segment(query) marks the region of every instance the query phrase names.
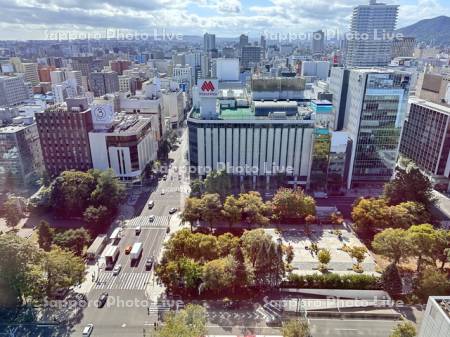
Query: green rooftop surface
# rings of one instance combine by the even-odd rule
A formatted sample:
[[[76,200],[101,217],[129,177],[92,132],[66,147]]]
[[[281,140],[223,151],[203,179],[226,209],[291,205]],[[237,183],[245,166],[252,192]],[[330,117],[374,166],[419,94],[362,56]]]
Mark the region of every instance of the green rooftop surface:
[[[251,108],[237,108],[235,109],[221,109],[219,117],[223,119],[242,119],[251,118],[255,117],[253,112]]]

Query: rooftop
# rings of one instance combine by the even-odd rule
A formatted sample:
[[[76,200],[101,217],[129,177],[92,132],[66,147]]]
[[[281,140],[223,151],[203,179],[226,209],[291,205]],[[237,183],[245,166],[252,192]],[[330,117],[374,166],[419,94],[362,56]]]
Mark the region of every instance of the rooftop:
[[[435,301],[439,306],[442,310],[445,317],[450,320],[450,296],[432,296],[431,299]]]
[[[410,97],[409,102],[412,103],[423,106],[436,111],[443,113],[447,115],[450,115],[450,106],[436,103],[415,97]]]

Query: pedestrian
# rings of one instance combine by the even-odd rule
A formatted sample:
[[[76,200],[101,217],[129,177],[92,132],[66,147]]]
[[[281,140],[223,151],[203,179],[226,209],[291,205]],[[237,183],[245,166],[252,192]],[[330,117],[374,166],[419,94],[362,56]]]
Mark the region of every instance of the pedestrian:
[[[158,329],[157,328],[157,324],[158,323],[154,322],[154,330]]]

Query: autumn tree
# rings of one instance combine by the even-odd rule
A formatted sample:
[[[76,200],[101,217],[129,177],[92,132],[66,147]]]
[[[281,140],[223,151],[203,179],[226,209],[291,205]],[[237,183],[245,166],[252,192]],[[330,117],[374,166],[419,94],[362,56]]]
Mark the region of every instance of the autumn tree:
[[[320,269],[324,270],[328,269],[327,268],[328,263],[331,261],[331,254],[329,250],[327,249],[321,249],[317,255],[318,259],[320,263]]]
[[[293,189],[289,188],[279,188],[271,202],[271,207],[273,218],[279,222],[283,222],[296,221],[294,222],[303,221],[307,215],[315,215],[315,202],[313,198],[305,194],[301,188],[297,188]]]

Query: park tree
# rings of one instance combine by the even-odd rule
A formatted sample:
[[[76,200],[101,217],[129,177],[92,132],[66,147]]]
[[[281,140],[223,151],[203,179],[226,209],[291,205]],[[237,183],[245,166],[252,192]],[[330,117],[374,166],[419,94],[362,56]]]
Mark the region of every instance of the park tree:
[[[71,251],[76,255],[80,257],[83,253],[84,247],[87,246],[90,240],[90,234],[86,229],[82,228],[76,229],[69,229],[54,235],[54,239],[53,242],[60,247]]]
[[[123,185],[119,182],[114,173],[111,169],[106,170],[98,172],[98,170],[92,170],[92,174],[96,177],[96,185],[95,189],[91,192],[91,199],[95,207],[104,206],[113,214],[117,209],[120,203],[124,197],[124,189]]]
[[[310,329],[307,321],[298,319],[292,319],[283,324],[282,331],[282,336],[285,337],[309,337],[310,335]]]
[[[353,269],[357,272],[363,272],[362,267],[361,265],[364,260],[366,256],[367,250],[367,248],[363,246],[352,246],[354,247],[349,247],[348,251],[347,251],[351,258],[356,259],[357,263],[353,266]]]
[[[421,271],[424,259],[430,258],[433,262],[433,265],[435,265],[434,261],[435,257],[433,253],[436,244],[438,239],[437,233],[431,224],[422,224],[413,226],[408,229],[408,237],[411,244],[411,254],[417,258],[417,271]]]
[[[53,243],[54,231],[49,225],[46,221],[42,220],[38,225],[37,227],[38,233],[38,241],[39,247],[45,251],[50,251],[52,243]]]
[[[433,191],[433,187],[431,181],[422,173],[418,167],[410,164],[405,169],[401,168],[396,168],[395,176],[393,180],[385,185],[384,191],[384,195],[389,204],[394,205],[408,201],[412,201],[428,205],[434,202]]]
[[[201,282],[203,271],[202,265],[191,258],[182,257],[176,260],[168,260],[166,256],[164,256],[161,262],[156,269],[156,275],[167,288],[171,290],[184,289],[191,291],[196,291]]]
[[[387,268],[383,271],[381,279],[382,281],[384,290],[391,294],[400,294],[402,290],[402,283],[399,271],[398,270],[397,265],[394,263],[390,263]]]
[[[217,251],[219,256],[221,257],[225,257],[233,253],[236,248],[238,247],[239,243],[239,237],[235,236],[230,233],[225,233],[217,237]]]
[[[416,335],[416,329],[414,325],[410,322],[404,322],[400,323],[395,327],[390,335],[390,337],[415,337]]]
[[[289,188],[280,188],[272,199],[271,208],[274,219],[281,222],[284,221],[296,221],[296,222],[304,220],[306,216],[315,214],[315,202],[313,198],[305,194],[301,188],[297,188],[293,189]]]
[[[29,282],[31,273],[34,266],[40,263],[42,252],[37,247],[29,241],[13,234],[0,235],[0,265],[0,283],[4,291],[3,297],[7,297],[6,293],[9,293],[21,303],[26,296],[26,295],[31,293],[31,288],[33,284]]]
[[[429,222],[430,216],[424,205],[417,202],[410,201],[406,201],[399,204],[388,207],[389,217],[390,218],[389,223],[390,227],[407,229],[413,225]]]
[[[378,199],[374,198],[366,199],[362,198],[356,202],[352,210],[352,218],[357,230],[362,232],[366,231],[371,232],[378,228],[385,228],[389,226],[389,215],[387,203],[384,199]]]
[[[202,278],[206,289],[210,290],[214,292],[219,293],[224,289],[231,288],[234,283],[235,262],[231,255],[223,258],[213,260],[206,263],[203,268],[203,276]]]
[[[206,177],[204,181],[204,186],[206,193],[215,194],[219,194],[221,198],[225,198],[226,195],[230,194],[231,188],[231,180],[229,174],[224,170],[217,171],[211,171]]]
[[[219,194],[215,193],[216,194],[205,193],[201,199],[201,210],[202,220],[212,227],[220,221],[220,216],[222,208],[222,205]]]
[[[86,226],[90,229],[95,233],[101,232],[105,228],[106,228],[110,221],[112,215],[110,211],[105,206],[101,205],[97,207],[93,206],[87,207],[83,214],[83,219],[86,224]]]
[[[18,205],[19,201],[19,200],[15,198],[12,198],[8,200],[3,204],[3,216],[6,222],[6,226],[14,228],[19,224],[19,222],[23,216],[21,209],[22,208]]]
[[[440,260],[441,264],[440,269],[444,271],[445,263],[446,263],[450,261],[450,231],[448,230],[443,229],[440,229],[436,230],[436,241],[434,245],[433,246],[433,256]]]
[[[165,324],[157,330],[156,335],[158,337],[171,337],[175,336],[180,337],[191,337],[206,336],[206,311],[202,306],[198,305],[188,304],[185,308],[177,312],[170,312],[164,317]]]
[[[239,223],[241,221],[242,215],[242,210],[239,205],[238,199],[233,196],[234,195],[231,195],[227,196],[223,205],[222,215],[228,223],[230,227],[230,228],[235,224]]]
[[[234,267],[235,267],[234,272],[234,283],[233,288],[235,289],[244,288],[248,283],[250,279],[245,260],[244,254],[242,250],[240,243],[236,248],[233,253],[233,256],[235,264]]]
[[[450,281],[446,272],[441,271],[436,269],[433,265],[429,267],[424,269],[421,273],[417,284],[415,293],[423,300],[426,301],[429,296],[447,296],[450,292]]]
[[[327,266],[331,260],[331,254],[329,250],[327,249],[321,249],[317,255],[318,259],[320,263],[320,269],[325,270],[327,269]]]
[[[64,171],[56,178],[52,184],[52,199],[53,209],[60,214],[68,216],[81,216],[90,203],[91,201],[91,195],[96,187],[96,179],[90,172],[70,171]]]
[[[200,199],[196,197],[191,197],[187,198],[185,203],[185,207],[182,213],[181,214],[181,219],[183,223],[189,222],[191,226],[191,230],[192,230],[193,224],[200,220],[202,216],[202,206],[201,199]]]
[[[403,229],[399,228],[388,228],[377,234],[375,236],[372,242],[372,247],[375,253],[382,255],[390,259],[394,264],[398,264],[400,260],[409,256],[411,252],[411,242],[407,231]]]
[[[85,267],[83,259],[74,255],[75,254],[56,246],[53,246],[51,251],[47,252],[44,256],[41,266],[44,275],[46,275],[45,280],[45,287],[47,295],[52,295],[56,289],[67,289],[72,286],[80,284],[84,281],[85,274]]]
[[[190,186],[191,191],[190,194],[191,197],[195,197],[200,198],[203,193],[204,188],[204,184],[201,180],[197,179],[195,179],[191,181]]]
[[[269,218],[267,217],[269,209],[267,205],[263,201],[259,192],[251,191],[247,193],[243,193],[239,194],[238,205],[241,210],[242,218],[246,223],[250,225],[254,224],[264,226],[269,224]]]

